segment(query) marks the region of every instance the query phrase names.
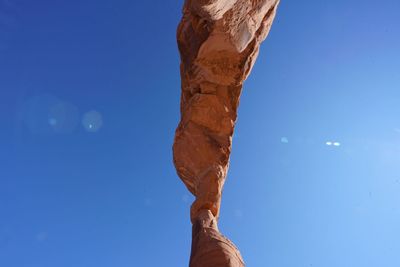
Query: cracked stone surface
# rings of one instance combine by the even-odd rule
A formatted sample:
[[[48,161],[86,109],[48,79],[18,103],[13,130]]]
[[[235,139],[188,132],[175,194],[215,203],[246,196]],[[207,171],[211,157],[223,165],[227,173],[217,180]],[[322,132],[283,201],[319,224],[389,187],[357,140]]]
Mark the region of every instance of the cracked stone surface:
[[[181,59],[181,119],[176,131],[173,148],[174,163],[179,176],[188,189],[195,197],[190,213],[193,226],[190,267],[234,267],[245,266],[242,257],[235,245],[220,233],[217,226],[223,187],[228,170],[234,129],[237,118],[237,111],[243,83],[250,73],[258,54],[260,44],[268,35],[280,0],[186,0],[183,9],[183,16],[176,32]]]

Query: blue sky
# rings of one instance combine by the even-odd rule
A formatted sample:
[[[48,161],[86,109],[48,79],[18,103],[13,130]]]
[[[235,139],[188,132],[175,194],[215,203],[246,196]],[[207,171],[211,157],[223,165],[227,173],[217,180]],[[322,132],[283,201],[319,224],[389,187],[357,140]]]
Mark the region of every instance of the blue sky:
[[[0,267],[76,267],[187,266],[190,250],[190,231],[189,208],[192,198],[177,177],[172,162],[171,147],[175,128],[179,119],[179,96],[180,92],[179,61],[175,37],[182,1],[134,1],[120,0],[42,1],[0,0]],[[242,95],[229,173],[222,204],[220,228],[240,249],[249,267],[400,267],[400,71],[400,2],[393,0],[339,1],[282,1],[269,38],[262,46],[260,55]]]

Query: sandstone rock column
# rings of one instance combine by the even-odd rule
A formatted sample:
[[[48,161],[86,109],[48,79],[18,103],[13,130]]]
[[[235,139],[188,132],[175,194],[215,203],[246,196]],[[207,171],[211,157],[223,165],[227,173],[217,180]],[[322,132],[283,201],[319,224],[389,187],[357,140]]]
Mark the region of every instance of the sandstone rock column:
[[[249,74],[258,54],[260,44],[267,36],[274,19],[279,0],[186,0],[183,9],[183,16],[178,28],[177,35],[179,49],[181,56],[181,120],[176,132],[173,148],[174,163],[179,176],[191,193],[196,197],[191,207],[191,220],[193,225],[190,267],[235,267],[244,266],[240,253],[234,245],[218,231],[217,224],[223,187],[228,170],[232,139],[243,82]]]

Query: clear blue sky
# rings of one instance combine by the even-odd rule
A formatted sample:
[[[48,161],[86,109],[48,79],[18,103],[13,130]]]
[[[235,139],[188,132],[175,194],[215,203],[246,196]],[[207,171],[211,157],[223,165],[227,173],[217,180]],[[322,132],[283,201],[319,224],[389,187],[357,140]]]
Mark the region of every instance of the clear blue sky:
[[[179,119],[180,78],[175,33],[183,1],[82,0],[78,1],[54,0],[31,1],[23,0],[0,0],[0,267],[152,267],[156,266],[179,267],[188,265],[191,231],[189,208],[192,198],[177,177],[172,162],[171,147],[175,128]],[[283,1],[268,41],[263,44],[256,66],[243,91],[229,174],[224,193],[220,229],[236,243],[249,267],[399,267],[400,260],[400,4],[398,0]]]

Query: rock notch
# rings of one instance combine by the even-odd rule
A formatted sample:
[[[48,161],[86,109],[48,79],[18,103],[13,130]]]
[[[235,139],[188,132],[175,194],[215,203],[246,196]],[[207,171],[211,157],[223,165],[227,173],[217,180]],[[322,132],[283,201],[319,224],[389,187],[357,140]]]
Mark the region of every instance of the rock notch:
[[[174,163],[179,176],[190,192],[196,197],[191,207],[192,235],[192,245],[190,267],[239,267],[244,265],[241,255],[233,243],[220,233],[217,226],[223,187],[228,169],[234,128],[237,117],[237,111],[243,83],[250,73],[258,54],[260,43],[268,36],[280,0],[186,0],[183,9],[183,16],[177,31],[177,37],[181,60],[181,120],[176,130],[173,148]]]

